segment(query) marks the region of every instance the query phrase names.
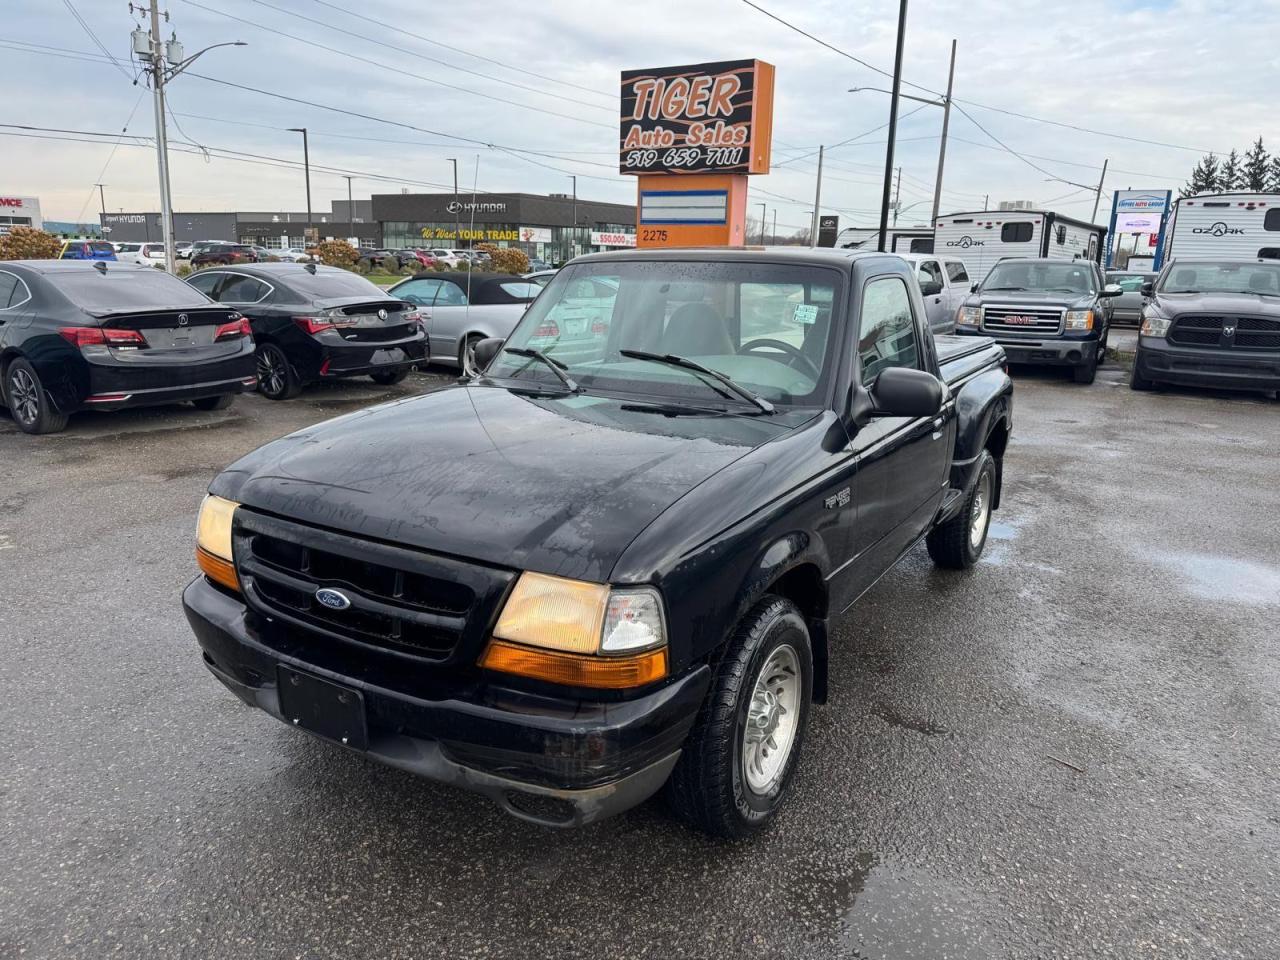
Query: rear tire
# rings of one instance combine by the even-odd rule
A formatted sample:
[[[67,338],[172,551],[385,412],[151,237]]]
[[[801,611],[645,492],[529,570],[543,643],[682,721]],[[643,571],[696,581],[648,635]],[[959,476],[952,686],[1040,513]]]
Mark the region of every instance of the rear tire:
[[[803,745],[812,690],[813,662],[808,626],[801,612],[788,599],[768,594],[739,622],[714,667],[714,676],[695,723],[664,791],[672,809],[686,824],[714,836],[738,839],[759,831],[771,821],[784,801]]]
[[[403,367],[398,369],[389,371],[378,371],[370,374],[370,378],[377,384],[387,386],[396,384],[402,382],[408,375],[409,371],[407,367]]]
[[[1140,353],[1136,351],[1131,371],[1130,382],[1131,389],[1137,391],[1148,391],[1153,389],[1154,385],[1153,381],[1141,375],[1139,371]]]
[[[991,506],[996,490],[997,466],[989,451],[984,449],[979,458],[974,485],[958,514],[946,522],[933,528],[926,537],[927,552],[937,566],[949,569],[967,569],[978,561],[985,546],[990,524]]]
[[[6,403],[15,422],[22,431],[29,434],[43,434],[59,432],[65,429],[68,419],[66,415],[55,410],[35,370],[25,358],[17,358],[10,363],[5,371],[4,388]]]
[[[296,372],[279,346],[269,341],[258,344],[256,359],[257,363],[258,389],[267,398],[273,400],[287,400],[295,397],[301,392],[301,384]]]
[[[224,410],[232,406],[234,399],[234,394],[223,394],[218,396],[201,398],[193,401],[193,405],[198,409],[204,411],[213,411]]]

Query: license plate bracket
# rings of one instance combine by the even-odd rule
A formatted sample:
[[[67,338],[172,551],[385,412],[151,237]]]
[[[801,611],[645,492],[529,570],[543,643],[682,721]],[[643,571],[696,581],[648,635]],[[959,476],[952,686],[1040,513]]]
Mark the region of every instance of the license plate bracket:
[[[359,690],[279,664],[277,668],[277,681],[281,711],[286,721],[309,731],[359,750],[368,750],[368,737],[364,698]]]

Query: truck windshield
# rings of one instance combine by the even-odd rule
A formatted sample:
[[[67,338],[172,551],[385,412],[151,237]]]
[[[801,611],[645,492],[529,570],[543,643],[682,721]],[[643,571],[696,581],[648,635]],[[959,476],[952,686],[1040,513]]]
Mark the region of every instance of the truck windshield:
[[[1019,260],[1011,260],[998,263],[993,267],[982,287],[988,291],[1004,289],[1050,292],[1066,292],[1087,295],[1096,292],[1094,273],[1086,263],[1079,261],[1048,262]]]
[[[584,389],[645,396],[724,408],[752,403],[742,395],[685,365],[654,362],[636,354],[684,358],[731,379],[734,385],[775,405],[808,406],[822,404],[831,368],[833,307],[841,300],[843,280],[839,270],[816,266],[761,263],[658,261],[614,261],[572,265],[560,271],[536,300],[506,342],[509,347],[540,351]],[[537,360],[507,352],[499,355],[486,370],[491,378],[534,381],[550,389],[562,389],[562,381]]]
[[[1280,296],[1280,264],[1249,262],[1187,262],[1177,261],[1165,274],[1160,283],[1159,293],[1226,293]]]

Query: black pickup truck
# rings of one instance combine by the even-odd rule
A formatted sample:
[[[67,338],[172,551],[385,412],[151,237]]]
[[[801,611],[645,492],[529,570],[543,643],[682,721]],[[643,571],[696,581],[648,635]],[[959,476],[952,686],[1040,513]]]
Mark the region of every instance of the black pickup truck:
[[[922,539],[939,566],[964,569],[978,560],[1001,489],[1002,462],[1012,423],[1012,393],[1002,350],[988,339],[933,338],[912,269],[895,255],[808,250],[793,253],[720,249],[608,253],[575,259],[551,281],[506,341],[486,340],[475,351],[481,372],[440,391],[349,414],[270,443],[230,466],[213,481],[197,522],[200,575],[184,592],[184,606],[209,670],[244,701],[304,730],[423,776],[484,793],[514,815],[548,825],[577,825],[625,810],[664,787],[683,819],[715,835],[743,836],[769,821],[788,791],[812,703],[827,700],[828,625]]]
[[[1124,293],[1118,284],[1107,284],[1098,265],[1086,259],[1010,258],[998,261],[984,280],[972,286],[972,295],[962,303],[956,318],[956,334],[993,337],[1005,349],[1009,362],[1070,366],[1074,382],[1088,384],[1095,380],[1097,369],[1105,358],[1112,313],[1111,300]]]

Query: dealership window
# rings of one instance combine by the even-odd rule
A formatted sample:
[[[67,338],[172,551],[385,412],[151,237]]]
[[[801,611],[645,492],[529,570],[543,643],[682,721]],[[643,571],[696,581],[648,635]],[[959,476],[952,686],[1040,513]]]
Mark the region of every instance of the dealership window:
[[[1267,209],[1264,219],[1264,229],[1268,231],[1280,231],[1280,207]]]
[[[284,249],[284,238],[280,236],[269,236],[264,239],[263,246],[268,249],[276,250],[280,249]]]
[[[0,224],[32,226],[32,219],[28,217],[6,216],[0,216]]]
[[[1008,243],[1024,243],[1031,242],[1034,233],[1033,226],[1030,222],[1009,222],[1002,225],[1001,234],[1001,242]]]

